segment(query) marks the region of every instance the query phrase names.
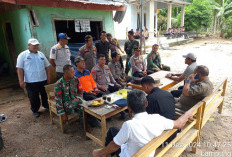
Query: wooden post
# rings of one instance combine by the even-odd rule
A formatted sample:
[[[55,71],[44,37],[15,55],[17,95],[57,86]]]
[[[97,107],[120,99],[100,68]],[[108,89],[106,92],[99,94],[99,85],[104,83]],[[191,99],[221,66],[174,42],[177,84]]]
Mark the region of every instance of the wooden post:
[[[106,118],[104,115],[101,120],[101,123],[102,127],[101,125],[102,129],[102,145],[104,146],[105,145],[106,133]]]
[[[223,98],[225,95],[227,82],[227,78],[224,82],[223,86],[223,90],[222,94]],[[222,112],[222,108],[224,103],[224,99],[223,101],[218,108],[218,113],[221,114]]]

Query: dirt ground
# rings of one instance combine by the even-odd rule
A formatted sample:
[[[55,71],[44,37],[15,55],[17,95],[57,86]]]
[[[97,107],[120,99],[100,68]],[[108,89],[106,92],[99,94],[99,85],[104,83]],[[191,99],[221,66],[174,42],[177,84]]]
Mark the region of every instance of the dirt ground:
[[[42,108],[40,109],[41,115],[39,118],[34,118],[31,113],[28,99],[25,96],[23,90],[15,86],[14,87],[0,90],[0,113],[5,113],[8,117],[8,121],[4,123],[0,123],[2,129],[5,148],[0,151],[0,157],[51,157],[55,156],[60,157],[86,157],[91,156],[91,150],[101,147],[90,140],[86,140],[84,135],[82,126],[80,122],[75,122],[65,126],[66,134],[61,133],[58,123],[58,117],[55,118],[56,121],[54,125],[51,124],[48,111]],[[181,156],[185,157],[194,156],[192,157],[204,156],[219,156],[228,157],[232,156],[232,114],[231,116],[232,110],[231,106],[232,102],[231,88],[232,80],[232,73],[231,69],[232,65],[232,41],[219,39],[203,39],[184,45],[172,47],[167,50],[160,50],[163,63],[169,65],[174,72],[182,72],[187,67],[184,63],[183,55],[189,52],[194,52],[197,56],[197,63],[207,65],[210,70],[210,79],[215,85],[221,81],[224,77],[228,77],[227,90],[222,114],[214,113],[210,121],[207,122],[203,129],[200,141],[201,146],[198,147],[197,154],[191,153],[191,148],[187,149]],[[124,121],[120,121],[118,116],[114,116],[112,121],[106,123],[108,127],[113,126],[120,127]],[[93,131],[96,135],[100,135],[100,128],[94,128]]]

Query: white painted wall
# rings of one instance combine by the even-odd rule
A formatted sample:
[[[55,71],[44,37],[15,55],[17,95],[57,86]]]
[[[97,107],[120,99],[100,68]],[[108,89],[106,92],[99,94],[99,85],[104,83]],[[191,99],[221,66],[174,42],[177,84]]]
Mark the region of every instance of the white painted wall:
[[[126,29],[126,27],[128,31],[132,29],[135,31],[136,31],[137,27],[137,14],[140,13],[140,9],[136,6],[138,5],[128,4],[127,5],[127,10],[125,16],[123,20],[119,25],[118,22],[114,22],[115,36],[117,39],[121,40],[125,40],[127,35]],[[146,27],[149,28],[149,3],[148,3],[144,6],[143,11],[143,19],[144,17],[144,13],[146,13]],[[143,27],[144,25],[144,18],[143,20]],[[115,12],[115,10],[113,14],[114,16]],[[143,28],[144,30],[144,27]]]

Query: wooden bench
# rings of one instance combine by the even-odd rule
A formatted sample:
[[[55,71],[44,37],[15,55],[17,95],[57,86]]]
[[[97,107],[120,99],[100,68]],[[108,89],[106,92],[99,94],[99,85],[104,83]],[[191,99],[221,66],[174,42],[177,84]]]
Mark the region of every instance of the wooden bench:
[[[55,99],[54,88],[55,84],[49,84],[51,85],[46,85],[45,88],[48,98],[49,109],[51,122],[52,124],[54,123],[53,120],[53,114],[57,115],[56,103]],[[68,115],[67,113],[68,119],[68,121],[66,122],[70,123],[79,119],[79,117],[77,113],[73,113],[75,114],[70,114]],[[64,124],[61,114],[59,117],[59,121],[62,133],[64,133],[64,128],[65,122]]]
[[[213,93],[202,100],[205,104],[204,113],[202,116],[202,127],[204,126],[214,112],[218,109],[218,113],[221,114],[224,101],[225,91],[226,93],[227,78],[225,78],[219,85],[214,88]]]
[[[180,155],[187,147],[192,146],[192,151],[196,153],[196,149],[201,129],[201,121],[202,121],[201,117],[205,103],[201,102],[199,102],[189,110],[188,111],[192,113],[194,116],[194,120],[192,121],[188,121],[184,127],[183,127],[181,132],[177,134],[177,135],[169,144],[162,148],[158,147],[167,140],[171,135],[177,131],[177,129],[167,130],[169,131],[164,131],[161,135],[157,137],[152,140],[138,151],[137,153],[132,156],[135,157],[146,157],[150,155],[155,149],[156,151],[155,156],[158,157],[165,156],[175,157]]]
[[[214,89],[212,94],[205,98],[190,109],[188,111],[192,113],[194,116],[194,120],[190,122],[187,123],[179,134],[166,146],[162,148],[158,147],[167,140],[176,130],[177,129],[173,129],[168,131],[164,131],[159,137],[155,138],[152,140],[138,151],[137,153],[132,156],[134,157],[146,157],[155,150],[156,150],[156,152],[155,156],[158,157],[164,156],[171,157],[175,157],[181,155],[181,154],[187,147],[191,147],[193,153],[196,153],[198,142],[200,138],[201,132],[201,130],[210,117],[215,111],[217,109],[218,109],[218,113],[221,113],[223,105],[226,88],[227,81],[227,77],[215,88]],[[185,113],[181,110],[180,109],[176,109],[176,113],[178,117]]]

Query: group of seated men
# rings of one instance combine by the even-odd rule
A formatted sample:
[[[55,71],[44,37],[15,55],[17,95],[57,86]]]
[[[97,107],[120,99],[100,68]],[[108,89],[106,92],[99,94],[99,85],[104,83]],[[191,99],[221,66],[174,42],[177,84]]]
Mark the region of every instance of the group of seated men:
[[[185,32],[185,27],[183,26],[179,28],[172,27],[174,28],[168,28],[165,33],[164,36],[167,36],[169,40],[170,37],[175,38],[182,37],[183,35],[185,39],[188,39],[188,37],[186,33]]]
[[[144,91],[132,90],[127,97],[127,102],[129,113],[133,113],[134,117],[123,124],[121,129],[113,127],[109,129],[106,139],[106,147],[101,150],[93,151],[92,155],[97,157],[98,156],[115,155],[123,157],[124,156],[131,156],[151,140],[161,134],[165,130],[174,128],[181,129],[192,115],[187,112],[177,120],[175,118],[175,102],[173,95],[167,91],[163,90],[158,87],[160,83],[158,79],[154,79],[150,76],[144,76],[141,82]],[[73,113],[78,108],[78,104],[81,103],[82,93],[85,100],[92,100],[103,95],[119,90],[120,86],[115,80],[108,66],[105,65],[105,57],[102,55],[98,55],[98,64],[92,69],[91,73],[85,69],[85,62],[82,57],[78,56],[75,61],[77,67],[76,71],[71,65],[65,65],[63,69],[64,71],[64,75],[56,84],[55,90],[57,103],[58,114],[61,114],[65,112]],[[190,52],[189,54],[182,56],[186,58],[185,62],[188,66],[183,74],[168,74],[166,77],[174,80],[186,78],[185,83],[182,89],[182,93],[179,100],[181,108],[186,111],[192,107],[205,97],[212,93],[213,86],[208,77],[209,71],[207,67],[202,65],[198,66],[196,64],[196,56]],[[67,120],[66,114],[63,114],[63,120]],[[167,141],[170,142],[176,135],[177,131],[172,138]],[[135,145],[135,143],[139,143],[139,145]]]
[[[189,68],[190,64],[189,65],[183,74],[181,75],[170,74],[169,73],[166,77],[175,79],[179,76],[180,77],[188,75],[185,82],[182,93],[180,97],[180,107],[187,112],[175,121],[175,101],[172,95],[168,92],[158,88],[159,84],[159,80],[154,79],[150,76],[146,76],[142,79],[141,84],[144,91],[148,94],[145,96],[144,92],[138,90],[134,90],[128,94],[127,99],[128,108],[129,112],[134,114],[133,118],[123,123],[121,129],[111,127],[107,133],[106,142],[106,147],[100,150],[95,150],[91,153],[93,157],[98,157],[110,155],[114,155],[122,157],[132,156],[134,154],[150,141],[161,134],[164,130],[173,129],[173,128],[178,129],[182,128],[188,120],[188,119],[192,119],[192,115],[187,110],[194,106],[198,102],[202,100],[205,97],[211,94],[214,87],[208,77],[209,71],[207,67],[203,65],[197,66],[194,68],[192,73],[190,73],[193,65]],[[176,137],[177,131],[169,138],[164,142],[172,142],[170,141]],[[195,55],[191,54],[183,56],[188,60]],[[155,151],[148,156],[154,156]]]
[[[106,143],[107,147],[99,151],[94,151],[92,156],[105,156],[111,153],[115,152],[121,156],[131,156],[152,139],[160,135],[164,129],[181,128],[191,116],[187,111],[180,119],[175,120],[175,101],[173,96],[179,97],[179,105],[183,110],[187,110],[207,96],[212,93],[213,86],[208,77],[209,71],[207,67],[202,65],[197,66],[196,61],[196,56],[191,53],[183,56],[187,65],[186,70],[181,74],[169,74],[165,77],[177,81],[185,80],[185,84],[177,90],[170,93],[159,88],[159,80],[155,79],[147,75],[146,65],[142,63],[143,59],[141,59],[139,48],[135,48],[134,54],[131,58],[132,66],[132,71],[136,74],[137,71],[145,75],[140,82],[144,91],[132,90],[127,97],[127,103],[129,112],[134,114],[134,118],[124,123],[121,129],[111,128],[107,134]],[[68,120],[67,114],[76,112],[83,100],[92,100],[112,92],[119,90],[127,79],[126,75],[118,62],[120,56],[116,53],[111,53],[112,59],[107,67],[106,62],[106,57],[101,53],[97,58],[98,64],[91,68],[91,72],[85,68],[85,64],[86,60],[80,56],[75,59],[76,69],[71,65],[67,64],[63,66],[63,76],[57,82],[54,89],[57,109],[57,114],[62,116],[64,122]],[[17,69],[20,86],[27,89],[28,95],[31,105],[31,109],[35,117],[39,116],[38,111],[40,107],[40,101],[39,94],[41,95],[43,108],[49,109],[47,102],[47,95],[44,88],[45,85],[50,83],[50,73],[49,68],[50,64],[44,54],[38,50],[40,44],[37,39],[29,39],[28,44],[28,50],[23,51],[18,57],[17,62]],[[148,64],[155,63],[156,59],[161,60],[157,56],[158,45],[154,45],[152,52],[147,56]],[[147,70],[164,70],[165,65],[159,64],[158,66],[151,65]],[[134,66],[136,67],[137,63],[144,69],[133,70]],[[111,71],[109,67],[116,68]],[[125,113],[122,113],[121,116],[125,117]],[[55,50],[51,52],[55,55]],[[143,91],[147,93],[146,97]],[[88,41],[92,37],[88,37]],[[88,51],[84,51],[86,54]]]

